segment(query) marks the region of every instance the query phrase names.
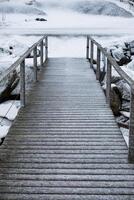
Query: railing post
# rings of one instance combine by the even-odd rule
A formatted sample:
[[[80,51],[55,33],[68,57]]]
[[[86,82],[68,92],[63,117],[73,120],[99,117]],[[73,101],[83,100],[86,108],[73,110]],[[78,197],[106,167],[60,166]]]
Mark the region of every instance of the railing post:
[[[100,78],[100,59],[101,53],[99,48],[97,48],[97,64],[96,75],[96,79],[99,80]]]
[[[48,37],[46,35],[45,42],[45,60],[49,59],[48,58]]]
[[[87,44],[86,55],[86,59],[89,59],[89,36],[87,36]]]
[[[36,46],[33,51],[34,55],[34,61],[33,59],[34,63],[34,81],[37,82],[37,46]]]
[[[107,58],[107,69],[106,82],[106,99],[107,105],[108,103],[110,107],[111,103],[111,64],[109,60]]]
[[[40,64],[42,68],[43,66],[43,39],[40,44]]]
[[[105,72],[106,70],[106,58],[103,52],[102,57],[103,65]]]
[[[25,105],[25,61],[24,59],[20,65],[20,96],[21,106],[24,107]]]
[[[94,49],[94,45],[92,40],[91,39],[90,50],[90,65],[92,69],[93,67],[93,63]]]
[[[131,89],[131,97],[130,112],[130,118],[129,133],[129,152],[128,156],[129,162],[134,163],[134,86],[132,86]]]

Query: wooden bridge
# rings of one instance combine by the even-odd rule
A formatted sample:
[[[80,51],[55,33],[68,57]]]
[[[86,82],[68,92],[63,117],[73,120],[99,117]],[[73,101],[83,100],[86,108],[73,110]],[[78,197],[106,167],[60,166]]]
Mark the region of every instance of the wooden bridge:
[[[130,135],[129,160],[128,159],[128,150],[121,133],[116,123],[113,115],[108,103],[110,102],[110,88],[111,66],[114,66],[117,71],[122,75],[129,84],[133,83],[131,79],[122,71],[116,63],[105,51],[98,43],[89,37],[87,37],[87,50],[86,57],[88,58],[90,46],[90,65],[88,59],[77,58],[51,58],[47,59],[47,37],[44,37],[43,38],[27,51],[10,69],[11,72],[18,64],[21,64],[21,101],[23,106],[20,111],[4,143],[0,148],[0,200],[96,200],[130,200],[134,199],[134,164],[128,163],[133,160],[133,125],[132,121],[133,117],[133,105],[131,105]],[[107,101],[97,79],[92,69],[94,53],[94,45],[97,45],[97,78],[99,80],[100,63],[101,53],[107,57]],[[34,56],[35,78],[38,82],[34,84],[30,93],[25,100],[25,86],[24,82],[25,74],[25,59],[30,51],[34,51]],[[37,46],[41,45],[41,62],[42,68],[41,72],[37,77]],[[46,50],[46,61],[44,65],[43,57],[43,44],[45,45]],[[91,39],[91,45],[88,44]],[[42,43],[45,38],[46,42]],[[10,72],[8,71],[4,76]],[[133,94],[131,102],[133,101]]]

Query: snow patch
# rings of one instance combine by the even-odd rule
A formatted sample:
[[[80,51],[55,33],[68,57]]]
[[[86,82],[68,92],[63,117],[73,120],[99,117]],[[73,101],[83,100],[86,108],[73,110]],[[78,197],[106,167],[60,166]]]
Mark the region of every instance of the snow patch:
[[[8,133],[10,126],[1,126],[0,124],[0,139],[6,137],[6,136]]]
[[[7,101],[4,103],[0,104],[0,117],[6,118],[12,121],[14,120],[17,115],[18,112],[20,108],[20,106],[18,102],[19,101]]]

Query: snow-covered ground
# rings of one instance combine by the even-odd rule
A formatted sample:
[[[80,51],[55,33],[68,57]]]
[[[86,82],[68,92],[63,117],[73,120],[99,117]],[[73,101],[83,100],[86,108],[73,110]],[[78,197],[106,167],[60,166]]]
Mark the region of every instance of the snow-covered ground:
[[[79,1],[81,0],[71,0],[73,1],[67,0],[63,1],[63,0],[59,1],[53,0],[47,1],[49,0],[39,0],[31,6],[25,4],[25,0],[22,0],[21,3],[16,0],[16,9],[13,9],[15,4],[15,0],[10,0],[10,2],[7,2],[5,8],[3,3],[1,3],[1,12],[3,17],[1,17],[1,23],[0,23],[3,28],[0,29],[0,34],[34,34],[56,33],[57,31],[60,33],[80,33],[104,35],[113,35],[134,34],[134,29],[133,25],[134,21],[134,17],[131,16],[133,12],[128,12],[128,5],[122,3],[117,0],[101,1],[103,0],[94,1],[96,2],[95,6],[93,0]],[[89,2],[88,7],[89,13],[79,11],[79,7],[80,9],[82,4],[84,7],[87,6],[87,2]],[[35,18],[43,18],[48,20],[46,21],[36,21]],[[107,8],[112,9],[107,12],[104,6],[104,2],[108,3],[107,4]],[[37,8],[41,12],[47,13],[43,14],[39,15],[36,11]],[[30,13],[27,13],[28,7],[32,8]],[[111,8],[111,3],[114,4],[114,9]],[[124,10],[119,12],[119,11],[120,8]],[[116,16],[112,16],[112,13],[114,13]],[[7,4],[11,5],[7,7]],[[2,7],[4,8],[2,13]],[[127,12],[128,16],[127,15],[125,12]],[[98,7],[96,6],[98,3]],[[80,4],[79,6],[78,1]]]
[[[23,0],[20,1],[16,0],[11,0],[6,2],[0,3],[0,48],[2,47],[4,49],[0,50],[0,73],[2,74],[4,70],[8,68],[24,51],[36,41],[38,40],[39,35],[48,33],[49,34],[53,34],[57,33],[64,34],[84,34],[82,35],[89,34],[96,35],[95,38],[104,46],[108,48],[113,45],[122,44],[127,41],[131,41],[134,40],[134,28],[133,26],[134,22],[133,11],[129,9],[128,4],[124,4],[117,0],[99,0],[95,1],[91,0],[60,0],[62,1],[54,0],[39,0],[35,1]],[[64,37],[54,37],[49,39],[49,57],[85,57],[85,53],[86,41],[84,37],[71,37],[68,36]],[[2,124],[0,131],[4,130],[3,134],[8,131],[10,124],[5,118],[5,124]],[[130,66],[127,67],[130,74],[132,75],[132,62]],[[2,104],[0,109],[6,106],[10,106],[11,101],[7,104]],[[36,21],[37,18],[47,19],[47,21]],[[27,66],[31,67],[31,60],[27,60]],[[16,109],[13,105],[13,109],[18,110],[18,106],[15,101]],[[0,116],[4,118],[5,112],[4,114],[0,112]],[[12,51],[9,47],[13,47]],[[10,51],[13,53],[10,56]],[[34,5],[27,5],[32,3]],[[27,33],[27,36],[23,35]],[[16,115],[15,111],[14,118]],[[30,36],[33,34],[34,36]]]

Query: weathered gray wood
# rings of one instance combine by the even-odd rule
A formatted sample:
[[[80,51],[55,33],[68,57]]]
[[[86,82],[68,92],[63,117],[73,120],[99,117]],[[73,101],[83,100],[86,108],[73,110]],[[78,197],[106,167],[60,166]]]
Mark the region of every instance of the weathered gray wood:
[[[89,59],[89,36],[87,36],[87,41],[86,54],[86,59]]]
[[[45,37],[45,61],[47,61],[48,57],[48,37]]]
[[[99,48],[97,48],[97,64],[96,75],[96,79],[99,80],[100,78],[100,64],[101,52]]]
[[[33,59],[34,65],[34,81],[37,82],[37,47],[35,47],[33,51],[34,55],[34,61]]]
[[[25,92],[26,94],[25,89],[25,61],[24,59],[20,65],[20,94],[21,106],[24,107],[25,105]]]
[[[109,105],[110,107],[111,101],[110,103],[111,97],[110,99],[111,95],[110,96],[111,92],[111,64],[109,60],[107,58],[107,70],[106,83],[106,101]]]
[[[134,164],[128,164],[128,152],[123,138],[115,121],[112,113],[109,107],[105,102],[105,96],[99,84],[96,80],[93,70],[89,68],[89,64],[86,59],[76,59],[52,58],[48,60],[45,68],[39,77],[39,81],[32,89],[27,101],[27,106],[21,110],[6,139],[4,145],[0,147],[0,198],[3,200],[36,200],[40,199],[61,200],[79,200],[83,199],[100,200],[100,199],[107,200],[128,200],[130,196],[134,199],[133,185],[134,187]]]
[[[134,87],[132,87],[131,90],[131,100],[130,115],[130,120],[129,135],[129,155],[128,157],[130,162],[134,162]]]
[[[93,63],[94,49],[94,44],[92,40],[90,40],[90,67],[93,68]]]
[[[43,56],[44,58],[43,53],[44,50],[43,45],[43,39],[40,44],[40,64],[42,68],[43,66]]]

